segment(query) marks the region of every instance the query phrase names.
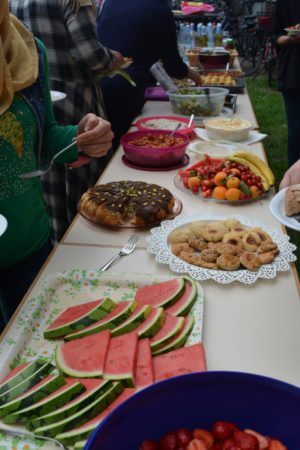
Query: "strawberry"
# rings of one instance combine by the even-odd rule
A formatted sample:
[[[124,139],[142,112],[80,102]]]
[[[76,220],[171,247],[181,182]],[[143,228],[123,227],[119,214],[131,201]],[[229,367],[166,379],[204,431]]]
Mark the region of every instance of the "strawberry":
[[[181,445],[184,449],[188,445],[192,438],[192,435],[190,431],[186,428],[180,428],[182,429],[177,430],[177,444],[180,448]]]
[[[158,445],[155,441],[151,440],[145,440],[142,444],[140,448],[140,450],[158,450]]]
[[[257,438],[259,446],[259,450],[267,450],[269,447],[269,443],[266,437],[265,437],[261,434],[253,430],[249,429],[245,429],[244,431],[249,434],[251,434]]]
[[[271,439],[269,443],[269,450],[287,450],[287,447],[280,441],[275,439]]]
[[[206,450],[208,449],[204,441],[202,440],[196,439],[192,439],[186,448],[186,450]]]
[[[175,432],[170,432],[166,434],[165,434],[161,440],[160,441],[159,446],[159,450],[173,450],[177,449],[177,433]]]
[[[242,449],[240,450],[259,450],[259,446],[257,438],[252,434],[250,434],[240,430],[235,430],[234,433],[234,440],[237,445]]]
[[[214,423],[212,429],[212,433],[215,439],[220,440],[224,440],[227,438],[231,437],[235,429],[236,428],[234,423],[230,422],[223,421],[219,421]]]
[[[214,442],[214,438],[212,434],[208,431],[204,429],[198,428],[193,430],[193,437],[197,439],[203,440],[206,444],[208,449],[212,449],[210,448],[212,447]]]

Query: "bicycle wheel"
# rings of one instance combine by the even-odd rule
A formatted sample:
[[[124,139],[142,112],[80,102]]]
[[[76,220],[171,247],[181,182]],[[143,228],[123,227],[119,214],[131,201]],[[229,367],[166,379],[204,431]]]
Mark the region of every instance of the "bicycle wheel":
[[[239,59],[241,68],[244,72],[246,76],[254,75],[260,68],[262,61],[263,56],[263,52],[259,41],[255,32],[252,32],[245,29],[241,33],[235,40],[236,47],[239,54]]]

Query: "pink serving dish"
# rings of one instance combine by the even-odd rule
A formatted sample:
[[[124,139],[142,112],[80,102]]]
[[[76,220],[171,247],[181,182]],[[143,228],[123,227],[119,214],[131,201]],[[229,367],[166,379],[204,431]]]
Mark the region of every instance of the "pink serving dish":
[[[158,147],[154,148],[146,147],[141,147],[129,144],[130,141],[144,137],[148,135],[163,135],[167,136],[170,135],[171,131],[161,130],[152,130],[148,129],[146,130],[141,130],[128,133],[122,136],[121,141],[122,146],[127,159],[136,165],[151,167],[168,167],[180,163],[183,159],[189,140],[187,136],[179,132],[174,133],[174,137],[183,139],[184,142],[180,145],[172,147]]]
[[[175,128],[178,122],[182,123],[182,127],[178,130],[178,133],[185,134],[191,136],[195,127],[195,125],[194,124],[189,127],[188,126],[190,119],[185,117],[178,116],[172,115],[162,115],[158,116],[150,116],[141,118],[136,121],[136,127],[140,130],[154,130],[158,129],[156,128],[147,127],[147,122],[158,119],[158,120],[163,119],[168,120],[174,122],[174,128]],[[167,130],[171,132],[173,130]]]

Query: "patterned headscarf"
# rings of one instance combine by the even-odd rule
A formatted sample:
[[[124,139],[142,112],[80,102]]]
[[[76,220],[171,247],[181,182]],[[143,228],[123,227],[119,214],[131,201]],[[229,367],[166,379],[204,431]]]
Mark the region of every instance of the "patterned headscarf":
[[[7,0],[1,0],[0,17],[0,116],[9,108],[13,101],[14,93],[32,85],[37,80],[38,74],[38,55],[35,42],[32,34],[13,16],[9,14],[8,4]]]

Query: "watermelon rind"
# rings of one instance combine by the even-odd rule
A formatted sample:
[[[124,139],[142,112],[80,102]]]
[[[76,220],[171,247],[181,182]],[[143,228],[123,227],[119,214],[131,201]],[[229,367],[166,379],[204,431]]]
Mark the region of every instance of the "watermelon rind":
[[[125,309],[116,316],[110,319],[104,320],[100,323],[96,323],[92,325],[77,332],[71,333],[65,336],[63,340],[68,341],[76,339],[99,332],[106,329],[112,329],[119,325],[123,322],[133,313],[137,306],[137,302],[134,300],[132,300]]]
[[[64,432],[75,426],[78,426],[91,419],[108,407],[123,390],[123,385],[119,382],[115,382],[103,395],[97,398],[91,403],[76,413],[68,417],[61,421],[35,429],[34,432],[37,435],[55,437],[56,435]]]
[[[74,445],[74,450],[84,450],[84,448],[87,442],[87,440],[83,440],[78,442]]]
[[[69,402],[85,391],[85,387],[80,382],[76,382],[71,385],[65,385],[63,390],[55,395],[55,392],[50,398],[46,397],[41,401],[26,408],[24,408],[6,416],[2,421],[7,424],[22,423],[26,423],[30,420],[53,411]]]
[[[137,333],[138,333],[138,337],[141,339],[149,337],[149,338],[153,336],[159,331],[163,324],[165,319],[165,313],[164,308],[160,307],[159,308],[155,308],[155,314],[150,323],[148,323],[144,328],[142,323],[141,327]]]
[[[108,380],[104,380],[103,383],[92,390],[85,392],[79,397],[71,402],[60,408],[48,414],[35,418],[29,417],[28,427],[31,429],[35,429],[39,427],[45,426],[53,423],[61,421],[70,416],[74,414],[78,411],[84,408],[91,403],[97,398],[101,396],[112,387],[112,383]]]
[[[166,312],[175,316],[186,316],[191,309],[197,298],[198,291],[196,282],[192,278],[186,277],[184,277],[185,281],[185,285],[190,284],[192,289],[188,297],[183,304],[179,305],[176,309],[177,303],[175,302],[170,308],[170,310],[167,309]],[[185,291],[181,294],[181,296],[176,300],[179,302],[181,298]]]
[[[186,322],[183,328],[175,338],[175,339],[168,343],[162,346],[155,351],[152,352],[153,356],[159,355],[176,349],[184,346],[184,345],[188,338],[190,333],[191,333],[194,323],[194,318],[193,316],[189,316],[185,318]]]
[[[42,379],[44,375],[48,374],[56,368],[52,364],[48,362],[44,362],[43,366],[39,366],[37,370],[24,380],[7,391],[3,393],[0,397],[0,406],[5,404],[13,400],[21,395],[26,391],[36,384]],[[1,412],[1,406],[0,407]]]
[[[147,305],[145,305],[137,312],[133,312],[133,314],[123,323],[117,327],[112,330],[112,335],[113,337],[121,335],[129,332],[133,330],[139,326],[148,316],[152,310],[151,306]]]
[[[149,304],[156,307],[162,307],[166,308],[176,302],[176,300],[180,297],[184,290],[185,282],[185,281],[184,277],[177,277],[179,278],[175,278],[172,280],[168,280],[167,283],[171,283],[174,284],[174,289],[172,295],[171,295],[164,297],[161,296],[161,298],[159,302],[151,303],[149,300]],[[158,285],[166,282],[161,283],[157,283],[159,284],[149,286],[145,286],[144,288],[147,288],[147,290],[155,289],[155,286],[160,286]],[[138,296],[139,296],[139,289],[142,291],[143,287],[138,289],[136,293],[136,298],[138,303],[139,303]],[[146,304],[145,300],[142,304]]]
[[[28,363],[19,371],[13,376],[8,379],[8,380],[1,383],[0,384],[0,396],[14,387],[29,377],[34,373],[42,366],[47,362],[45,359],[39,358]]]
[[[41,400],[56,390],[63,386],[66,382],[63,376],[57,375],[51,376],[51,375],[43,380],[39,380],[43,384],[41,384],[35,388],[32,388],[29,392],[25,392],[24,394],[0,407],[0,418],[7,415],[18,410],[26,407]],[[42,382],[45,380],[44,384]]]
[[[111,312],[115,305],[114,301],[107,297],[101,300],[97,306],[84,315],[71,322],[65,324],[55,328],[48,329],[44,331],[44,339],[51,339],[61,337],[78,330],[86,327],[100,320],[106,316],[110,312]]]
[[[171,339],[177,334],[180,332],[183,327],[184,323],[184,317],[178,317],[178,320],[176,324],[170,331],[168,331],[170,332],[160,339],[152,342],[150,342],[151,351],[153,352],[159,349],[162,345],[166,343]]]

